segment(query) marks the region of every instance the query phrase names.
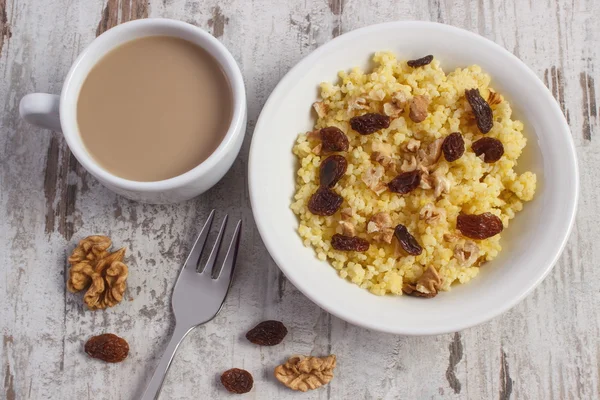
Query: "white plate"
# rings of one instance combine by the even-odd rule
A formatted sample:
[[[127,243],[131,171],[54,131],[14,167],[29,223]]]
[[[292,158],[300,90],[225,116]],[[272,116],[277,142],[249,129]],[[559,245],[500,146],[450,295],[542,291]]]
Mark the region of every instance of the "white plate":
[[[310,299],[329,312],[351,323],[380,331],[412,335],[436,334],[457,331],[486,321],[513,307],[538,285],[550,271],[565,245],[575,217],[579,186],[578,172],[575,149],[568,126],[555,100],[537,76],[512,54],[489,40],[464,30],[442,24],[412,21],[380,24],[349,32],[320,47],[294,67],[281,81],[271,95],[262,111],[254,132],[249,160],[249,189],[254,216],[261,236],[270,254],[289,280]],[[411,59],[434,53],[447,73],[458,67],[479,64],[492,78],[492,86],[510,101],[516,118],[524,122],[528,145],[519,163],[519,170],[531,170],[538,175],[538,187],[535,199],[529,203],[504,232],[502,241],[503,249],[498,258],[484,267],[477,278],[465,285],[455,285],[451,291],[431,299],[422,299],[405,296],[376,296],[341,278],[329,264],[317,259],[312,248],[305,248],[297,232],[298,220],[290,208],[295,189],[296,160],[291,150],[299,133],[311,130],[314,123],[310,105],[317,100],[319,82],[336,80],[338,71],[361,65],[366,70],[374,51],[391,50],[401,59]]]

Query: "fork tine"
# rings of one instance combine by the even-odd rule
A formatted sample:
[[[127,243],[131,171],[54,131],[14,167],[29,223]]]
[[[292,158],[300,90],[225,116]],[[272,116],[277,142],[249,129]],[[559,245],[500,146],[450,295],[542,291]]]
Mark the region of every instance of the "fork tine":
[[[223,237],[224,231],[225,231],[228,219],[228,215],[225,215],[216,239],[211,251],[211,252],[201,273],[207,273],[208,275],[212,274],[212,270],[218,256],[219,251]]]
[[[190,269],[196,271],[200,258],[205,246],[215,214],[215,210],[212,210],[195,242],[190,253],[187,258],[182,269]]]
[[[223,263],[221,270],[216,278],[220,281],[230,280],[227,284],[228,286],[230,283],[232,274],[235,267],[241,236],[242,221],[240,220],[237,224],[225,257]]]

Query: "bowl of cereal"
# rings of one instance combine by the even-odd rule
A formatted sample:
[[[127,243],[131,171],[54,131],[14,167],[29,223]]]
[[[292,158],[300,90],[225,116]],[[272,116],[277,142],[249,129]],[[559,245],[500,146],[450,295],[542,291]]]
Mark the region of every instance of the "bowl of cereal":
[[[478,35],[443,24],[413,21],[385,23],[349,32],[320,47],[294,67],[279,83],[264,106],[254,132],[249,161],[249,188],[253,212],[262,239],[275,262],[294,285],[319,306],[350,323],[385,332],[410,335],[436,334],[457,331],[486,321],[513,307],[537,286],[552,269],[565,245],[575,217],[579,186],[576,155],[569,128],[554,98],[533,72],[508,51]]]

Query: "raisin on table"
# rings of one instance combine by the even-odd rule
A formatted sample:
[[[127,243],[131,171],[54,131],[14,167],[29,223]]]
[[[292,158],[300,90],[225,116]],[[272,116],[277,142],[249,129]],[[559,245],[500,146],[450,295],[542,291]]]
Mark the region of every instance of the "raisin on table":
[[[321,162],[319,173],[320,185],[326,187],[331,188],[335,186],[338,181],[342,178],[345,173],[347,169],[347,161],[343,156],[339,155],[332,155],[327,158]]]
[[[246,337],[252,343],[262,346],[273,346],[282,342],[288,332],[286,327],[282,322],[273,320],[268,320],[260,323],[249,331],[247,332]]]
[[[402,194],[406,194],[412,191],[418,187],[421,181],[421,172],[417,170],[406,172],[399,175],[388,183],[388,189],[392,192]]]
[[[464,140],[462,136],[459,132],[454,132],[447,136],[444,140],[442,144],[442,150],[444,154],[446,161],[451,162],[458,160],[464,153],[465,149]]]
[[[224,372],[221,376],[221,382],[228,391],[232,393],[241,394],[248,393],[252,389],[253,385],[253,377],[248,371],[241,369],[236,368],[232,368]]]
[[[339,128],[335,127],[328,127],[320,129],[320,135],[322,143],[322,151],[329,152],[338,152],[347,151],[349,147],[349,141],[346,135]]]
[[[359,237],[355,237],[338,234],[334,234],[332,237],[331,242],[333,249],[341,251],[350,251],[365,252],[369,249],[370,245],[368,241]]]
[[[123,361],[127,357],[129,350],[129,346],[126,340],[114,334],[107,333],[90,338],[86,343],[84,347],[85,352],[91,357],[99,359],[106,362],[115,363]]]
[[[422,67],[431,63],[433,59],[433,55],[428,55],[421,58],[415,60],[411,60],[407,61],[407,65],[412,68]]]
[[[501,141],[497,139],[489,137],[484,137],[472,143],[472,148],[477,156],[484,154],[484,162],[488,163],[492,163],[497,161],[501,158],[504,153],[504,149],[503,145]]]
[[[465,90],[465,95],[473,111],[476,121],[478,128],[481,133],[488,133],[492,129],[493,125],[493,113],[491,108],[487,102],[482,97],[480,94],[479,89],[475,88],[471,89]]]
[[[489,212],[475,215],[460,214],[457,218],[457,229],[465,236],[472,239],[481,240],[494,236],[502,232],[503,228],[503,224],[500,218]]]
[[[308,204],[308,208],[311,213],[322,216],[329,216],[334,214],[340,207],[343,201],[342,197],[328,188],[320,186],[310,199]]]
[[[399,242],[403,250],[410,255],[417,256],[422,253],[422,248],[413,235],[409,233],[405,225],[400,224],[396,226],[394,232],[395,236]]]
[[[388,128],[390,124],[390,117],[382,114],[374,113],[368,113],[363,115],[354,117],[350,119],[350,124],[353,130],[357,131],[360,135],[368,135],[385,128]]]

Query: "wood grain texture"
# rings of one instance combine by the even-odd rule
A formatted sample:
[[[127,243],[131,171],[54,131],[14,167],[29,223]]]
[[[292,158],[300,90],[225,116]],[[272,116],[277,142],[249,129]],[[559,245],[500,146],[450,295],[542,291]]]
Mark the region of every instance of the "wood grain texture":
[[[333,0],[278,1],[274,0],[128,0],[86,1],[56,0],[0,0],[0,217],[0,399],[129,399],[136,398],[159,358],[174,324],[168,302],[175,276],[203,219],[213,207],[244,221],[245,230],[237,276],[223,310],[216,319],[192,332],[182,344],[165,383],[161,399],[230,398],[219,385],[218,374],[233,366],[253,372],[256,388],[242,399],[289,399],[298,397],[275,382],[271,370],[291,353],[338,354],[339,363],[334,380],[324,389],[300,395],[304,399],[591,399],[600,397],[600,295],[595,282],[600,281],[597,206],[600,202],[600,152],[597,73],[600,60],[599,2],[592,0],[431,0],[427,1]],[[582,192],[576,226],[560,261],[541,285],[514,309],[483,325],[459,333],[430,337],[399,337],[357,328],[320,310],[285,279],[264,249],[251,215],[245,175],[251,134],[261,108],[279,79],[305,55],[337,35],[370,24],[401,19],[433,20],[458,26],[490,38],[521,58],[547,85],[568,117],[579,156]],[[36,91],[59,93],[63,79],[76,55],[100,33],[121,22],[146,16],[176,18],[198,25],[212,33],[230,49],[246,77],[249,111],[248,132],[240,156],[224,180],[205,195],[183,204],[167,206],[137,204],[112,194],[79,166],[59,134],[32,128],[18,119],[18,100],[26,93]],[[95,233],[109,234],[116,246],[128,246],[130,273],[127,302],[107,311],[89,312],[82,305],[81,296],[65,293],[66,256],[80,238]],[[128,339],[131,349],[129,360],[119,365],[106,365],[86,357],[82,349],[87,337],[110,331]],[[248,343],[242,335],[258,322],[266,318],[283,320],[290,332],[284,343],[273,348],[258,348]]]

